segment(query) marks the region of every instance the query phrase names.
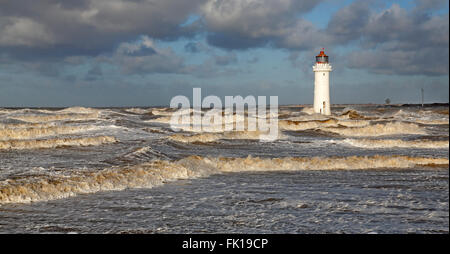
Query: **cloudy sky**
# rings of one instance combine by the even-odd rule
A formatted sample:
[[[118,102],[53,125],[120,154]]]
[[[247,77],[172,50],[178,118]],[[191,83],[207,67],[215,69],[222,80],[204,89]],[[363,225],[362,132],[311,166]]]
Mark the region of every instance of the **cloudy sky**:
[[[334,68],[331,74],[331,103],[383,103],[387,97],[394,103],[420,103],[420,89],[424,88],[426,102],[449,102],[449,8],[447,0],[362,1],[354,0],[90,0],[0,0],[0,106],[141,106],[168,105],[172,97],[178,95],[192,96],[192,87],[202,87],[202,96],[251,95],[278,95],[280,104],[308,104],[313,102],[313,71],[314,56],[324,47]]]

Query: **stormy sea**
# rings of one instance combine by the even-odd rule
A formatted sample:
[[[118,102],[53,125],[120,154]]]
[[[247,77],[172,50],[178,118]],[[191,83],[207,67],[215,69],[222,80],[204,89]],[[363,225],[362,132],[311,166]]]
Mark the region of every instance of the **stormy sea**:
[[[278,140],[261,140],[259,131],[199,131],[189,126],[182,126],[177,132],[170,127],[170,119],[176,110],[162,107],[122,108],[0,108],[0,233],[376,233],[449,233],[449,105],[339,105],[332,107],[332,116],[315,115],[309,106],[280,106],[277,113],[265,116],[278,118]],[[259,117],[248,112],[231,118],[233,123]],[[182,113],[190,117],[194,110],[186,109]]]

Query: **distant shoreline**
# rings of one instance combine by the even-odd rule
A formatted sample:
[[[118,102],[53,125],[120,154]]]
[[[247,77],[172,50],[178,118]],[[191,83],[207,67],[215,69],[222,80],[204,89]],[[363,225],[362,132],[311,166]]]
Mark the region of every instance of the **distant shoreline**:
[[[92,108],[103,109],[118,108],[116,109],[125,108],[167,108],[170,106],[168,105],[163,106],[159,105],[160,106],[98,106],[100,107],[94,106],[54,106],[46,107],[48,106],[38,107],[28,107],[24,106],[8,107],[0,107],[4,109],[25,109],[23,108],[32,109],[61,109],[73,107],[81,107]],[[382,104],[368,103],[366,104],[333,104],[330,106],[334,107],[357,106],[379,106],[395,108],[398,107],[421,107],[422,104],[415,103],[393,104]],[[443,106],[449,107],[449,102],[445,103],[424,103],[424,107],[445,107]],[[283,105],[278,105],[281,107],[308,107],[308,106],[312,107],[312,104],[285,104]]]

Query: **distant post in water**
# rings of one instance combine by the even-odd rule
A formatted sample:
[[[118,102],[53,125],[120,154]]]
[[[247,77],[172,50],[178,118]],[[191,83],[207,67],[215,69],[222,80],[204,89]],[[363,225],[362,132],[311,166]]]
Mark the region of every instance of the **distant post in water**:
[[[421,102],[423,108],[424,106],[424,90],[425,89],[421,88]]]

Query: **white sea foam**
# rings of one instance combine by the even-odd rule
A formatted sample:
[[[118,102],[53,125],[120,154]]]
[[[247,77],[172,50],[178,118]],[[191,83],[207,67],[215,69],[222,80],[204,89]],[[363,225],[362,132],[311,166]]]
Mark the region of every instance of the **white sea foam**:
[[[264,135],[267,135],[267,132],[255,131],[229,131],[231,132],[215,133],[204,133],[191,135],[177,134],[172,135],[167,137],[171,140],[186,143],[202,142],[203,143],[214,142],[222,139],[235,140],[239,139],[258,140],[264,140]],[[285,136],[279,132],[278,139],[285,138]]]
[[[321,121],[317,120],[309,121],[301,121],[283,120],[279,120],[279,129],[286,130],[291,130],[295,131],[302,130],[314,129],[326,127],[330,127],[332,126],[337,127],[339,122],[336,120],[332,119],[328,119],[328,120]]]
[[[429,120],[425,119],[418,119],[420,120],[416,120],[413,122],[428,125],[447,125],[449,124],[449,120],[447,119],[433,119]]]
[[[93,114],[98,113],[102,110],[92,108],[80,107],[70,107],[58,111],[58,112],[63,113],[83,114]]]
[[[56,123],[52,122],[48,123],[10,123],[4,124],[0,123],[0,129],[16,129],[33,128],[45,128],[52,127],[56,126]]]
[[[310,115],[315,114],[314,109],[311,107],[305,107],[300,111],[303,113]]]
[[[385,124],[376,124],[362,127],[342,128],[338,128],[332,127],[322,128],[322,130],[346,136],[381,136],[385,135],[408,134],[426,134],[425,130],[417,125],[412,123],[394,122],[390,122]]]
[[[95,113],[77,114],[45,114],[41,115],[33,114],[22,115],[12,116],[9,118],[13,119],[23,121],[25,122],[36,123],[48,122],[66,120],[74,121],[85,120],[94,120],[99,118],[99,114],[100,113],[96,112]]]
[[[433,111],[429,110],[421,111],[410,111],[402,110],[402,109],[398,111],[391,115],[392,118],[400,120],[405,121],[413,122],[423,124],[438,125],[449,124],[449,120],[448,115],[446,115],[438,112],[442,112],[440,111]]]
[[[68,146],[94,146],[104,144],[117,142],[116,138],[109,136],[98,136],[94,137],[72,138],[57,138],[38,140],[14,140],[0,141],[0,149],[31,149],[50,148],[54,148]]]
[[[5,129],[0,129],[0,140],[7,140],[28,139],[33,139],[42,137],[77,133],[96,129],[99,127],[93,126],[52,126],[50,127],[38,127]]]
[[[0,203],[23,203],[64,198],[85,193],[92,193],[100,191],[122,190],[128,188],[148,188],[160,185],[168,181],[190,178],[203,177],[226,172],[266,171],[315,170],[345,170],[391,168],[413,168],[418,166],[441,167],[447,167],[449,162],[447,158],[432,158],[401,156],[367,156],[294,158],[290,157],[282,158],[256,158],[252,157],[242,158],[216,158],[192,156],[173,162],[157,160],[133,166],[123,167],[114,167],[92,172],[79,172],[75,175],[66,177],[50,176],[40,176],[11,179],[0,182]]]
[[[125,109],[126,112],[128,112],[136,114],[147,114],[152,113],[152,109],[148,109],[136,108],[128,108],[130,109]]]
[[[148,120],[145,122],[153,122],[170,124],[172,128],[188,132],[214,132],[219,133],[223,132],[227,130],[227,125],[232,127],[230,128],[238,131],[249,130],[249,123],[255,123],[255,129],[257,129],[259,119],[255,117],[246,116],[245,114],[234,114],[231,116],[226,116],[221,112],[215,112],[215,114],[211,113],[208,113],[209,119],[205,117],[198,123],[193,120],[195,120],[193,116],[188,116],[188,123],[183,123],[182,117],[172,119],[172,116],[165,116],[154,119]],[[274,119],[268,118],[262,118],[269,124]],[[238,126],[242,126],[242,129],[238,129]],[[269,116],[271,114],[266,114]]]
[[[449,141],[418,140],[408,141],[397,139],[346,139],[342,142],[352,146],[364,148],[396,148],[394,147],[401,148],[421,148],[430,149],[445,148],[449,148]]]
[[[340,115],[337,116],[338,119],[344,119],[363,120],[372,120],[380,118],[377,116],[367,116],[364,114],[352,108],[345,108]]]

